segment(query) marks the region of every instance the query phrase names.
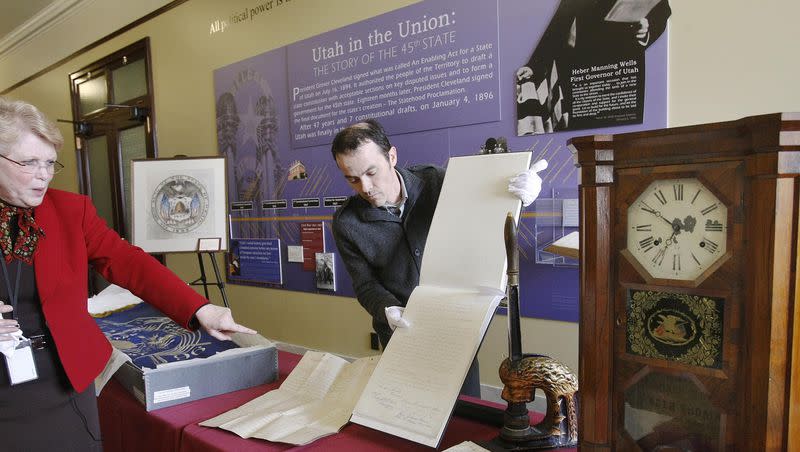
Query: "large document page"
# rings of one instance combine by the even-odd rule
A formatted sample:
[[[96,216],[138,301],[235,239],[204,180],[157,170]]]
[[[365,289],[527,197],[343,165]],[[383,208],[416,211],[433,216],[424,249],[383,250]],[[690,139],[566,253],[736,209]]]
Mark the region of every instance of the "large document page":
[[[307,444],[318,438],[338,432],[346,424],[357,401],[378,361],[378,356],[362,358],[350,363],[343,359],[327,353],[308,351],[280,387],[217,417],[201,422],[202,426],[217,427],[231,431],[244,438],[256,438],[299,445]]]
[[[439,443],[469,367],[477,351],[505,287],[506,257],[503,233],[506,217],[509,212],[518,220],[521,202],[507,191],[508,179],[529,167],[530,152],[452,158],[450,162],[427,242],[421,269],[420,284],[411,295],[403,317],[411,323],[410,328],[396,330],[353,412],[351,421],[433,447]]]
[[[404,315],[412,327],[397,329],[382,356],[380,361],[356,406],[351,421],[433,447],[438,445],[467,372],[497,305],[503,297],[503,292],[481,292],[431,286],[418,286],[411,296]]]
[[[445,179],[424,250],[419,285],[432,285],[457,288],[483,286],[504,290],[506,278],[506,258],[504,240],[504,227],[507,214],[511,213],[517,221],[521,210],[521,201],[508,192],[509,179],[529,168],[531,152],[512,153],[455,157],[449,160]]]

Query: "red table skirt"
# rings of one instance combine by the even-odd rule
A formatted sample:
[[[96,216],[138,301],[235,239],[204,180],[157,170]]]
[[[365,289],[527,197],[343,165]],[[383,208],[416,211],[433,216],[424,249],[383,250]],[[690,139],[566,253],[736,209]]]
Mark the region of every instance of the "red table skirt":
[[[428,447],[350,422],[337,434],[322,438],[304,446],[295,446],[256,439],[243,439],[232,433],[221,429],[201,427],[197,423],[223,413],[278,387],[299,361],[302,356],[285,352],[279,352],[279,379],[275,382],[183,404],[147,412],[139,402],[115,380],[109,382],[98,399],[104,451],[108,452],[145,450],[155,452],[166,451],[196,452],[219,451],[281,451],[285,450],[324,451],[338,450],[349,451],[431,451]],[[464,441],[487,441],[497,436],[499,428],[476,421],[454,416],[448,425],[440,445],[442,450]],[[541,415],[532,413],[532,424],[541,421]],[[478,403],[499,407],[500,405],[482,401]]]

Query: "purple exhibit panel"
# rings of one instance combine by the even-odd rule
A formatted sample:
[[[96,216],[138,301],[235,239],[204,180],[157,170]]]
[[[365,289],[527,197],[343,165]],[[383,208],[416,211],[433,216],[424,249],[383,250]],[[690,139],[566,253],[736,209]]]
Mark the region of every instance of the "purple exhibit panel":
[[[289,147],[286,88],[286,48],[280,48],[216,70],[214,74],[218,152],[228,158],[227,175],[232,238],[280,238],[279,223],[252,220],[274,212],[262,209],[262,204],[266,201],[284,198],[287,165],[292,163]]]
[[[349,124],[368,118],[380,119],[385,128],[395,134],[500,120],[497,2],[465,2],[457,0],[443,0],[417,4],[304,40],[288,46],[288,66],[291,76],[289,90],[291,135],[293,148],[329,143],[337,131]]]
[[[545,85],[535,69],[529,81],[520,79],[520,70],[539,61],[535,57],[544,42],[551,42],[566,11],[591,12],[614,0],[493,0],[477,2],[458,0],[426,0],[231,64],[214,72],[219,153],[227,156],[232,239],[279,239],[283,289],[331,294],[317,289],[313,271],[304,271],[301,264],[287,261],[287,246],[301,245],[299,223],[306,221],[322,222],[326,252],[334,252],[337,284],[335,295],[354,296],[352,283],[332,238],[330,222],[337,205],[326,202],[353,194],[330,154],[331,141],[338,130],[356,121],[374,117],[383,124],[398,152],[398,167],[425,164],[445,166],[450,157],[477,153],[488,138],[505,137],[510,151],[532,151],[532,162],[545,157],[550,166],[541,173],[544,183],[539,200],[523,210],[519,228],[522,316],[577,322],[578,318],[578,267],[546,264],[539,253],[552,239],[578,228],[567,225],[562,206],[577,199],[577,170],[565,142],[578,135],[621,133],[667,126],[667,32],[636,54],[637,83],[636,111],[639,117],[623,122],[598,116],[599,121],[574,121],[586,111],[572,111],[569,122],[564,120],[570,97],[583,108],[594,99],[579,93],[582,85],[564,83],[587,66],[582,60],[562,60],[556,51],[555,66],[549,62]],[[538,126],[537,115],[556,132],[540,134],[520,134],[520,126]],[[630,59],[612,49],[607,54],[611,66]],[[609,73],[610,81],[597,84],[613,94],[617,76]],[[587,123],[598,128],[574,130]],[[572,93],[559,89],[572,86]]]
[[[277,285],[282,283],[280,240],[276,239],[235,239],[230,241],[230,264],[228,277],[230,282],[242,282],[272,284]]]

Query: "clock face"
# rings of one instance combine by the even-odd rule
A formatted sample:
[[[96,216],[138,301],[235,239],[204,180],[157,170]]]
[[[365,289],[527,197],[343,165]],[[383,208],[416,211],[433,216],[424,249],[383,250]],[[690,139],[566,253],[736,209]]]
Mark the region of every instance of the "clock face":
[[[692,178],[678,179],[665,179],[652,182],[628,208],[627,223],[627,250],[652,278],[693,281],[726,254],[728,223],[727,207],[708,189],[699,180]]]

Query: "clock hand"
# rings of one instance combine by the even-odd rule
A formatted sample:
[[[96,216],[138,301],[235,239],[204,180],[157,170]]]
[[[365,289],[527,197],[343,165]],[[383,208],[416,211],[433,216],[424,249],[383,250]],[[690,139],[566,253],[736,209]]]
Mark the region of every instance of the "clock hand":
[[[677,243],[676,235],[680,233],[683,227],[680,219],[676,218],[673,222],[670,222],[673,231],[669,239],[666,240],[666,245],[669,246],[673,243]]]
[[[677,243],[676,234],[676,230],[673,230],[673,231],[671,235],[665,242],[665,248],[670,246],[671,244],[676,243]]]
[[[682,229],[689,232],[689,233],[693,232],[695,227],[697,223],[697,221],[693,216],[689,215],[687,215],[683,222]]]
[[[672,226],[674,224],[662,216],[660,211],[658,211],[651,207],[646,203],[642,201],[641,200],[642,208],[643,210],[654,215],[659,218],[663,220]]]

